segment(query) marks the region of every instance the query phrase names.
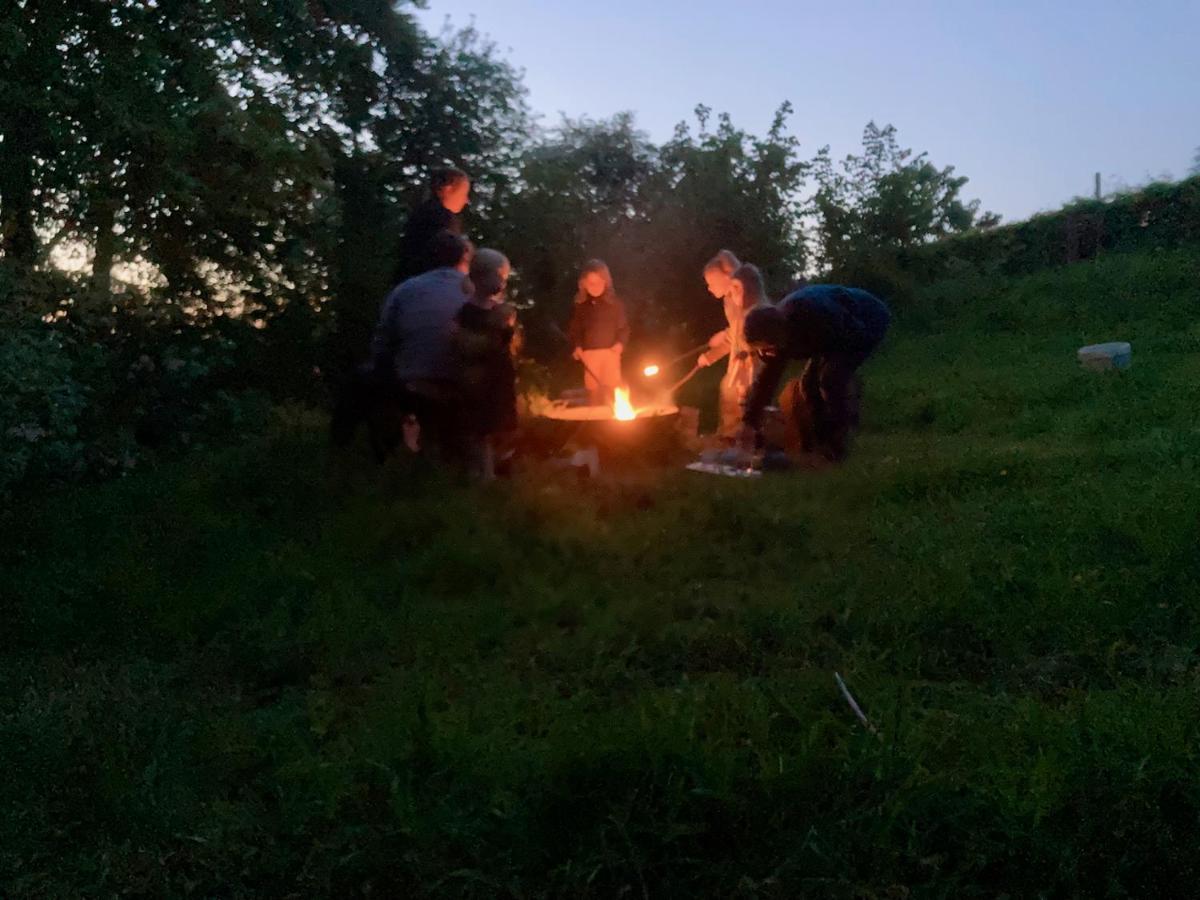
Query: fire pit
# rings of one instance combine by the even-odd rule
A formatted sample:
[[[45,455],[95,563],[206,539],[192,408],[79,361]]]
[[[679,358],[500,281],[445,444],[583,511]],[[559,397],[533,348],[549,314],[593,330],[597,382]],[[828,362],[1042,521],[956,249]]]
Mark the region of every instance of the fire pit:
[[[537,417],[538,430],[544,432],[549,441],[561,448],[569,444],[597,447],[605,462],[644,460],[658,462],[667,461],[681,446],[679,408],[672,404],[656,403],[634,406],[626,391],[619,391],[613,406],[573,406],[561,401],[552,404]]]

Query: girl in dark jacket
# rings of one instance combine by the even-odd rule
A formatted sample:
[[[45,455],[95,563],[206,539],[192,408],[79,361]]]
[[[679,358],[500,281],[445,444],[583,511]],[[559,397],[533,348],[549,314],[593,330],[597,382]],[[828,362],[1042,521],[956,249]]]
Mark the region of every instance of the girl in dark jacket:
[[[614,389],[622,385],[621,358],[630,333],[624,305],[616,295],[608,266],[602,260],[591,260],[584,267],[580,275],[573,313],[568,328],[568,335],[574,346],[574,357],[584,365],[584,383],[594,405],[612,405]]]

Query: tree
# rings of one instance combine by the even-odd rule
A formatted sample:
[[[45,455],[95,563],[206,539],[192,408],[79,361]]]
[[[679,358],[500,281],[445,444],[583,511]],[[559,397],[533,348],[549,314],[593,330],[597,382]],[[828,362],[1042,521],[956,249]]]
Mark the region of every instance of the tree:
[[[475,240],[486,240],[518,175],[520,155],[528,143],[532,126],[520,76],[474,29],[443,33],[438,40],[422,37],[414,60],[395,59],[384,68],[378,99],[362,129],[349,140],[331,144],[334,189],[328,209],[322,214],[323,234],[316,239],[329,263],[330,312],[336,320],[326,350],[339,366],[362,354],[383,297],[390,287],[399,235],[408,212],[422,199],[430,169],[450,164],[461,167],[473,176],[473,190],[468,224]]]
[[[489,232],[510,255],[519,274],[519,293],[526,306],[531,348],[546,353],[562,350],[551,326],[563,324],[569,316],[577,273],[586,259],[597,256],[608,262],[640,334],[659,334],[676,344],[698,341],[723,325],[722,308],[707,295],[700,273],[705,261],[725,245],[763,266],[769,281],[780,293],[805,266],[804,243],[799,231],[800,193],[807,165],[798,158],[798,144],[785,130],[791,107],[783,106],[766,137],[757,137],[735,127],[727,115],[718,116],[714,128],[710,109],[698,107],[696,132],[681,123],[671,141],[658,148],[649,142],[628,112],[604,121],[566,120],[526,152],[516,181],[488,224]]]
[[[702,337],[708,328],[721,325],[720,307],[707,298],[700,276],[702,265],[718,250],[726,247],[763,270],[769,293],[779,298],[808,265],[801,220],[802,206],[801,194],[811,165],[799,157],[799,141],[786,130],[792,107],[786,103],[779,108],[765,137],[754,136],[735,126],[727,113],[717,116],[715,128],[710,129],[711,110],[701,105],[695,112],[698,128],[695,136],[685,124],[678,125],[674,138],[661,149],[662,167],[650,216],[659,237],[652,245],[665,248],[660,261],[649,266],[662,272],[655,307],[662,324],[694,321],[689,337]]]
[[[579,267],[590,257],[604,257],[612,266],[620,289],[627,295],[637,276],[613,243],[616,236],[632,228],[644,215],[643,189],[656,166],[655,149],[636,127],[632,115],[624,112],[606,121],[566,120],[524,151],[514,182],[506,190],[503,203],[494,205],[487,230],[490,239],[511,257],[518,274],[513,284],[515,296],[528,309],[525,318],[530,331],[529,346],[536,352],[561,348],[551,326],[566,323]]]
[[[981,213],[979,200],[964,201],[960,194],[968,179],[954,174],[954,167],[938,168],[923,154],[900,148],[893,125],[881,128],[871,121],[864,130],[862,155],[849,155],[835,168],[828,146],[819,151],[812,165],[817,187],[809,208],[815,222],[815,240],[818,263],[835,278],[878,265],[891,265],[898,252],[932,240],[978,228],[992,227],[1000,221],[994,213]]]
[[[43,254],[39,232],[86,241],[95,248],[94,287],[105,296],[113,259],[143,257],[157,268],[177,305],[200,311],[232,281],[253,299],[286,298],[312,261],[289,240],[289,227],[309,220],[329,174],[324,135],[361,129],[379,93],[378,60],[412,63],[420,47],[415,24],[385,0],[284,0],[278,3],[163,0],[157,4],[15,0],[0,15],[0,247],[6,267],[29,271]]]
[[[1200,175],[1200,147],[1197,147],[1193,159],[1192,165],[1189,171],[1189,175],[1195,177]]]
[[[73,4],[38,4],[32,0],[12,0],[0,14],[0,252],[8,281],[17,282],[37,265],[40,247],[37,230],[42,218],[42,198],[55,195],[59,189],[70,184],[72,166],[84,157],[86,150],[70,142],[62,115],[71,100],[63,68],[59,64],[59,50],[80,14]]]

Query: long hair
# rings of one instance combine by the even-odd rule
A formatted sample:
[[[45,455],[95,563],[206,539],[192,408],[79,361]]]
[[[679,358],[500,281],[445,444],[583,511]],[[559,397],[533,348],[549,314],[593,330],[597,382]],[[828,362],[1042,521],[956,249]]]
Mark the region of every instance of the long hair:
[[[704,265],[703,272],[719,271],[728,276],[731,276],[743,265],[733,252],[726,249],[722,249]]]
[[[761,273],[757,266],[750,264],[744,264],[731,274],[731,278],[740,282],[744,290],[743,307],[747,309],[769,302],[766,295],[766,291]]]
[[[575,304],[581,304],[592,298],[582,284],[588,274],[598,274],[603,278],[605,285],[605,291],[599,299],[606,302],[614,301],[616,297],[612,276],[608,266],[603,260],[593,259],[585,263],[580,273],[577,285],[577,291],[575,299]]]

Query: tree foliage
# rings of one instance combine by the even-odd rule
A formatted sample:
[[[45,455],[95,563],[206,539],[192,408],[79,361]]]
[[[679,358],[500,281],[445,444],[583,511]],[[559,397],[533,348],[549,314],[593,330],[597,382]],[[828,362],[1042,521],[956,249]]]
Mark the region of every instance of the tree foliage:
[[[813,164],[813,176],[817,184],[810,208],[814,224],[813,239],[819,266],[839,278],[863,277],[864,270],[888,264],[898,253],[937,239],[997,224],[1000,218],[992,213],[981,213],[979,200],[965,201],[960,194],[969,179],[955,175],[954,166],[939,168],[930,161],[927,154],[900,147],[895,126],[880,127],[871,121],[864,129],[861,155],[850,154],[836,165],[827,146],[819,151]]]
[[[159,271],[174,303],[203,303],[218,293],[220,280],[208,276],[218,270],[260,300],[286,298],[305,268],[306,254],[290,241],[289,227],[311,221],[328,173],[327,133],[360,128],[375,97],[376,59],[400,60],[414,56],[418,36],[413,22],[380,0],[286,0],[278,3],[163,0],[159,3],[18,0],[1,15],[0,133],[6,150],[0,192],[5,264],[19,274],[30,272],[46,255],[39,234],[85,240],[95,248],[94,286],[106,293],[112,261],[144,258]]]
[[[766,137],[755,137],[736,127],[728,115],[719,115],[713,128],[711,111],[703,106],[696,109],[696,129],[681,122],[671,140],[656,147],[636,127],[631,113],[620,114],[609,121],[567,120],[526,153],[520,175],[520,188],[498,212],[496,233],[516,261],[535,334],[567,319],[578,270],[587,257],[600,257],[611,263],[619,292],[628,301],[640,329],[679,342],[701,338],[722,325],[721,308],[707,294],[700,274],[705,261],[724,246],[763,266],[770,282],[781,291],[806,265],[805,247],[799,228],[800,198],[808,165],[799,159],[798,141],[786,132],[790,106],[783,106]]]
[[[0,425],[59,447],[108,440],[107,459],[134,457],[142,438],[186,444],[211,408],[209,394],[264,388],[277,398],[320,399],[327,379],[362,357],[380,301],[388,289],[405,216],[422,197],[429,169],[451,163],[470,171],[475,186],[465,223],[472,239],[504,249],[516,266],[513,288],[528,327],[530,351],[551,358],[564,349],[552,326],[566,322],[579,268],[591,256],[609,261],[642,339],[683,347],[723,326],[721,308],[704,289],[700,268],[721,247],[761,267],[776,298],[812,269],[868,283],[855,261],[879,257],[993,221],[960,196],[965,179],[897,146],[894,129],[868,126],[863,153],[835,167],[826,148],[809,161],[788,129],[791,107],[784,103],[764,135],[750,133],[703,105],[662,144],[652,143],[627,112],[606,120],[568,119],[546,130],[531,117],[520,72],[473,28],[428,35],[408,13],[418,0],[13,0],[0,8],[0,318],[23,331],[5,358],[26,360],[47,349],[46,382],[84,386],[70,416],[29,427],[29,411],[3,413]],[[212,359],[182,388],[174,360]],[[55,267],[68,248],[84,265],[72,273]]]
[[[533,128],[519,73],[497,54],[496,47],[473,29],[446,33],[436,40],[423,35],[419,53],[410,65],[400,60],[383,71],[378,101],[354,139],[337,145],[333,153],[334,194],[320,216],[325,258],[328,263],[332,339],[326,348],[328,358],[341,365],[363,351],[380,302],[390,285],[399,237],[407,212],[422,199],[429,170],[450,163],[471,173],[473,180],[471,231],[477,239],[504,207],[519,173],[521,153]]]

